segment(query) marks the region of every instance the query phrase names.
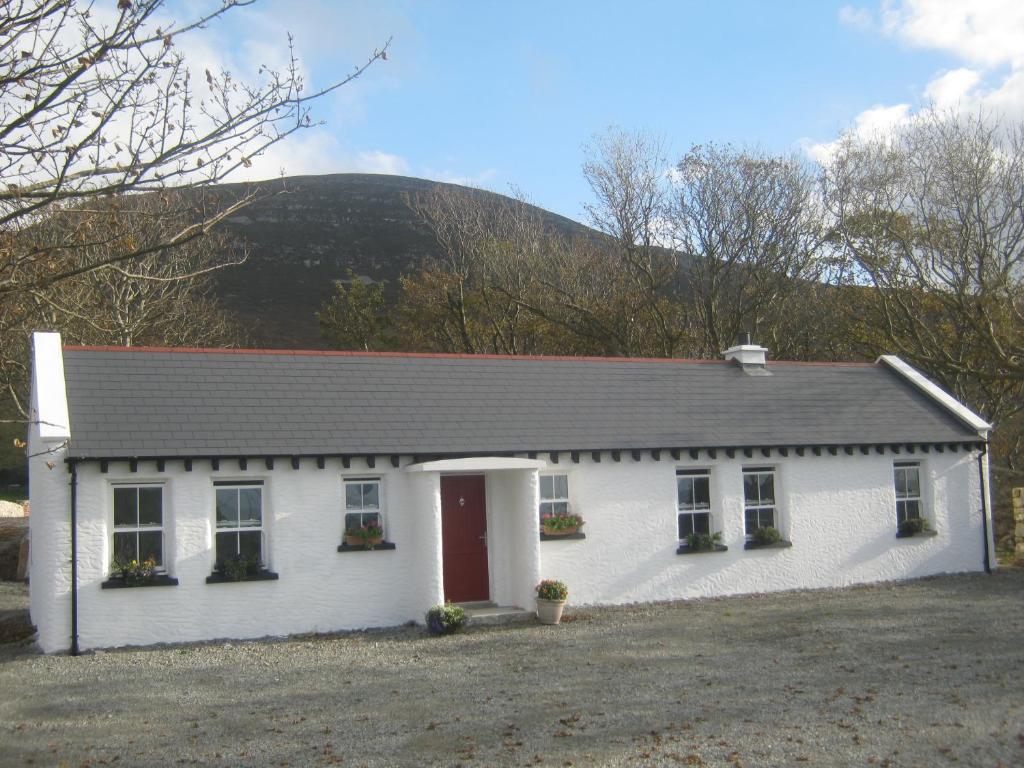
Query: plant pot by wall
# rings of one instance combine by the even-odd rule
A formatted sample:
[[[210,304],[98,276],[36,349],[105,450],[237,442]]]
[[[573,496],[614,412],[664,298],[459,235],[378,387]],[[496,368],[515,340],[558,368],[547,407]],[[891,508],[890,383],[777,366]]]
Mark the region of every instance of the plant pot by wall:
[[[549,600],[541,598],[537,598],[537,614],[539,621],[543,624],[554,625],[559,623],[560,621],[566,600]]]
[[[576,527],[562,529],[554,529],[543,527],[544,534],[550,536],[566,536],[574,534],[580,529]]]

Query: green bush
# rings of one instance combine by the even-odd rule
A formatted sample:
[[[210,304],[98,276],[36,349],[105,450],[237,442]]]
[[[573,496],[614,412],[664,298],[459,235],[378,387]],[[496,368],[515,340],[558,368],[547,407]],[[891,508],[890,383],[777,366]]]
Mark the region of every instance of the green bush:
[[[754,543],[762,544],[772,544],[781,541],[781,534],[777,529],[770,527],[759,528],[754,531],[753,536]]]
[[[433,606],[427,612],[425,618],[426,625],[431,634],[440,635],[453,633],[459,630],[464,624],[466,620],[465,612],[461,607],[448,603]]]

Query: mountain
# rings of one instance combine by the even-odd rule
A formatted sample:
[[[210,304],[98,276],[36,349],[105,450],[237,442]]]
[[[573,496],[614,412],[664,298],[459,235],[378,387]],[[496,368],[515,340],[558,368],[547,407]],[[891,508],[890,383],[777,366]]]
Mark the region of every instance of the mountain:
[[[225,307],[240,316],[255,346],[275,348],[319,348],[323,346],[314,314],[332,293],[334,280],[344,278],[348,267],[364,279],[385,280],[390,294],[396,293],[401,273],[417,270],[425,257],[436,254],[438,248],[429,230],[418,219],[405,200],[440,186],[452,186],[422,179],[388,175],[338,174],[330,175],[289,177],[254,185],[226,184],[209,190],[231,200],[253,186],[280,192],[251,204],[224,224],[231,235],[247,242],[249,255],[245,264],[219,273],[217,291]],[[546,225],[570,235],[595,235],[594,231],[574,221],[538,208]],[[500,194],[460,187],[497,205],[506,198]]]

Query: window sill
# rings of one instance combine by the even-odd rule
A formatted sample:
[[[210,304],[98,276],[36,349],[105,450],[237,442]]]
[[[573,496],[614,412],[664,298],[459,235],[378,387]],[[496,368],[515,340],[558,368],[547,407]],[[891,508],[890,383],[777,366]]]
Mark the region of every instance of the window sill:
[[[898,532],[894,535],[899,539],[905,538],[926,537],[933,537],[939,535],[936,530],[929,529],[918,532]]]
[[[763,544],[753,541],[749,541],[745,542],[744,547],[745,550],[765,549],[778,549],[791,548],[793,545],[791,541],[785,540],[784,539],[777,542]]]
[[[206,584],[231,583],[239,583],[251,581],[256,581],[279,580],[279,574],[266,570],[260,570],[260,571],[246,575],[243,579],[237,580],[219,572],[215,572],[206,578]]]
[[[151,587],[174,586],[178,585],[178,579],[164,574],[160,574],[154,576],[139,583],[129,583],[124,579],[120,577],[113,577],[101,583],[101,589],[114,589],[144,587]]]
[[[720,544],[715,544],[713,548],[707,549],[697,549],[689,547],[685,544],[681,544],[677,549],[676,554],[681,555],[710,554],[709,553],[725,552],[728,551],[728,546]]]
[[[340,544],[337,548],[337,552],[357,552],[378,551],[383,550],[387,551],[396,549],[396,545],[391,542],[384,541],[375,545],[371,548],[365,545],[350,545],[346,543]]]
[[[541,541],[555,541],[578,540],[582,540],[586,538],[586,534],[579,531],[573,533],[560,535],[545,533],[541,530],[539,537]]]

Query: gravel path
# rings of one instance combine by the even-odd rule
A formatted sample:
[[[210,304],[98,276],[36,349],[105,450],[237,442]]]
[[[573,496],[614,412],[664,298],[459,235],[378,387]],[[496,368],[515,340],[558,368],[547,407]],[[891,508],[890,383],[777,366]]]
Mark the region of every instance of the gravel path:
[[[263,643],[248,642],[110,652],[74,658],[37,656],[25,644],[0,647],[0,765],[138,765],[299,766],[486,765],[929,766],[1005,766],[1024,765],[1024,571],[1003,571],[993,576],[942,577],[895,585],[578,612],[560,628],[523,625],[478,628],[446,638],[429,638],[419,628]]]

